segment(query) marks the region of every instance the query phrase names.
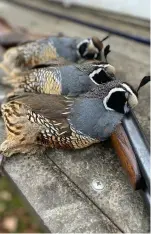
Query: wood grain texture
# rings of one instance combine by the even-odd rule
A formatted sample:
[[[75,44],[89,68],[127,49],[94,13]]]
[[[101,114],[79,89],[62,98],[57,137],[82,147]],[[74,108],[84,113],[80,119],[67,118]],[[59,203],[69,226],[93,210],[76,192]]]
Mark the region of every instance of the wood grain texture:
[[[122,125],[118,125],[114,133],[112,134],[111,139],[112,144],[120,160],[122,167],[124,168],[128,175],[130,181],[134,189],[136,190],[141,188],[141,175],[136,158],[130,143],[128,138]]]

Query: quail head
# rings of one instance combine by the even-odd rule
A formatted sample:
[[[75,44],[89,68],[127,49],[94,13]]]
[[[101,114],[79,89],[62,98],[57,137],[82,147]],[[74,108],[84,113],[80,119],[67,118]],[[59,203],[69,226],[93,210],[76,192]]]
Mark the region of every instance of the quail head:
[[[42,64],[50,61],[59,57],[62,57],[73,62],[77,62],[80,58],[89,59],[94,59],[100,58],[101,53],[103,46],[102,41],[109,37],[108,36],[101,40],[97,37],[93,37],[88,39],[77,38],[65,37],[49,37],[42,39],[24,43],[10,49],[5,52],[4,56],[3,61],[0,65],[2,69],[3,69],[9,74],[13,74],[19,71],[26,70],[36,65]]]
[[[1,145],[0,148],[1,153],[6,156],[10,156],[17,153],[28,153],[33,154],[36,152],[42,151],[48,148],[79,149],[87,147],[95,143],[106,140],[111,135],[115,128],[121,121],[124,116],[129,110],[137,105],[138,101],[138,93],[129,84],[121,82],[117,80],[114,80],[98,86],[86,93],[81,95],[77,98],[56,95],[52,95],[29,93],[25,93],[19,96],[14,97],[7,103],[2,105],[2,112],[6,130],[7,138]]]
[[[73,96],[77,96],[90,90],[97,85],[108,82],[115,79],[115,68],[109,64],[102,62],[95,61],[90,63],[76,64],[64,66],[58,66],[54,67],[50,66],[41,66],[38,68],[32,69],[26,72],[23,72],[19,75],[15,77],[7,77],[9,78],[4,77],[3,82],[5,84],[9,84],[13,87],[15,92],[31,92],[38,93],[53,94]]]

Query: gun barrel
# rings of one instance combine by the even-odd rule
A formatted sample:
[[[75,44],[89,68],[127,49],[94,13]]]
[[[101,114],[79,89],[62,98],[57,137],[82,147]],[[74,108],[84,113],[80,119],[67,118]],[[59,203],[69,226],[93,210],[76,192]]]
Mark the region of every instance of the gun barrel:
[[[143,133],[141,128],[135,116],[135,115],[131,110],[131,112],[127,114],[126,119],[125,117],[122,124],[128,137],[132,147],[135,153],[136,158],[139,165],[139,167],[145,181],[145,182],[149,192],[150,190],[150,153],[149,144]]]

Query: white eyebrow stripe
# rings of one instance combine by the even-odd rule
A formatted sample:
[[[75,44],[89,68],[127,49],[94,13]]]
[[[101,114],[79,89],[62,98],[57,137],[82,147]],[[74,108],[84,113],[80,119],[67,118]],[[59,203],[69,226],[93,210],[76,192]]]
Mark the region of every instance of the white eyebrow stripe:
[[[127,92],[122,88],[116,87],[112,89],[111,89],[106,97],[104,98],[103,102],[105,109],[112,111],[114,111],[114,110],[108,107],[107,104],[108,101],[112,94],[117,91],[123,92]]]
[[[95,70],[91,73],[89,75],[90,78],[95,84],[100,85],[94,81],[93,78],[95,75],[95,74],[99,74],[100,71],[102,71],[102,68],[98,68],[100,69]]]
[[[123,85],[125,89],[132,94],[134,94],[134,93],[128,85],[124,83],[122,83],[122,87]]]
[[[84,43],[89,43],[89,41],[90,40],[86,39],[82,41],[77,45],[77,48],[78,50],[80,46]]]
[[[108,64],[94,64],[93,66],[95,67],[106,68],[112,65]]]
[[[127,84],[123,83],[121,84],[126,90],[126,91],[130,93],[129,102],[131,105],[131,107],[136,106],[138,103],[138,99],[136,95],[133,91]]]
[[[111,65],[108,64],[104,65],[101,64],[100,66],[96,65],[94,65],[94,67],[98,67],[99,68],[93,71],[93,72],[89,74],[89,77],[93,83],[94,82],[96,85],[100,85],[98,83],[94,81],[93,76],[94,78],[95,74],[99,74],[102,70],[104,70],[107,75],[107,71],[106,71],[103,69],[107,67]]]

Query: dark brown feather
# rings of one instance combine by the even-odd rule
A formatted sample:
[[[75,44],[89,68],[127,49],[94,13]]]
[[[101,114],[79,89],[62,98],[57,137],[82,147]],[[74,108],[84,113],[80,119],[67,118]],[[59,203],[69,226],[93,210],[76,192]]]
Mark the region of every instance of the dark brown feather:
[[[20,96],[14,96],[11,100],[25,105],[27,110],[33,110],[31,111],[42,116],[50,121],[50,124],[52,121],[56,121],[56,123],[61,123],[61,131],[67,131],[67,134],[65,135],[70,135],[71,131],[67,120],[68,113],[70,110],[65,109],[67,108],[69,103],[68,101],[71,101],[70,104],[72,103],[74,99],[67,99],[63,96],[55,95],[37,94],[31,93],[26,93]]]
[[[103,47],[103,45],[102,41],[100,41],[98,37],[92,37],[92,40],[95,46],[95,47],[99,49],[99,51],[101,51]]]
[[[35,66],[30,69],[35,69],[47,67],[51,67],[49,66],[55,67],[60,66],[74,64],[72,63],[69,61],[68,61],[62,57],[59,57],[53,60],[48,60],[50,61],[44,64],[35,65]]]

